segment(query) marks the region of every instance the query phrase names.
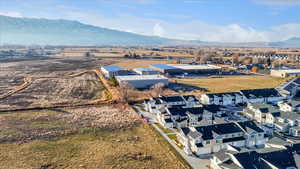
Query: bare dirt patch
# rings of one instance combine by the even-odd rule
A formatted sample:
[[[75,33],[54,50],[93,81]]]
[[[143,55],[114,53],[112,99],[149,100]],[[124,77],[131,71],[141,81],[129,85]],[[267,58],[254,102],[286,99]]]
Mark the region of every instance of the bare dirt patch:
[[[79,76],[73,77],[61,75],[58,75],[54,77],[44,78],[34,78],[33,82],[29,86],[23,90],[16,93],[6,98],[0,100],[0,109],[7,109],[23,107],[46,106],[60,104],[75,104],[86,103],[86,102],[104,97],[104,92],[105,90],[99,78],[93,73],[85,73]]]

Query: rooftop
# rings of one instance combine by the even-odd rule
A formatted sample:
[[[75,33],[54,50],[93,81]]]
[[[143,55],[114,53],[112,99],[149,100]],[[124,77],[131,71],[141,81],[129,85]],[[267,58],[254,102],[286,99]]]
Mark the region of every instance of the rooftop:
[[[284,73],[300,73],[300,69],[278,69],[280,70],[275,69],[271,71],[278,71]]]
[[[116,79],[123,81],[138,80],[160,80],[162,79],[167,80],[169,79],[164,76],[160,75],[132,75],[130,76],[116,76]]]
[[[113,71],[126,70],[118,66],[114,65],[110,65],[108,66],[103,66],[104,69],[108,71]]]
[[[178,69],[175,67],[164,64],[153,64],[150,66],[157,67],[158,68],[167,70],[168,69]]]
[[[168,64],[168,66],[174,67],[180,69],[189,70],[193,70],[197,69],[198,70],[213,69],[221,69],[220,67],[212,65],[205,65],[207,64],[203,65],[205,64],[201,65],[197,65],[183,64]]]
[[[259,89],[245,90],[241,90],[241,93],[244,94],[245,97],[250,98],[254,98],[271,97],[281,97],[281,94],[274,88],[266,88],[264,89]]]
[[[145,72],[150,71],[157,71],[150,68],[135,68],[134,71],[141,71]]]

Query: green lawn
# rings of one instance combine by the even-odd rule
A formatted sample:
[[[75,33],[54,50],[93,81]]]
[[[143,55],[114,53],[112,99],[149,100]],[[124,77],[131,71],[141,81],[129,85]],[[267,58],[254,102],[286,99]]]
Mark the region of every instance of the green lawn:
[[[166,128],[159,124],[156,124],[158,128],[160,128],[163,132],[167,134],[170,133],[174,133],[174,131],[170,129]]]

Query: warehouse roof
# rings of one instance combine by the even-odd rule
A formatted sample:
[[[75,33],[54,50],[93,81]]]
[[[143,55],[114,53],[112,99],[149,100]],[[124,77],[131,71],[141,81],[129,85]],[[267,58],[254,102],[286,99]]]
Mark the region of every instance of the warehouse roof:
[[[188,70],[199,70],[214,69],[220,69],[220,67],[212,65],[205,64],[199,65],[182,64],[181,64],[168,64],[168,66],[174,67],[179,69]]]
[[[126,70],[118,66],[112,65],[108,65],[110,66],[103,66],[104,69],[108,71],[113,71]]]
[[[160,75],[131,75],[129,76],[116,76],[116,79],[123,81],[138,80],[155,80],[162,79],[166,80],[169,79],[164,76]]]
[[[157,67],[158,68],[167,70],[168,69],[179,69],[177,68],[169,65],[163,64],[152,64],[153,67]]]
[[[157,71],[149,68],[135,68],[134,71],[145,71],[143,72],[150,71]]]

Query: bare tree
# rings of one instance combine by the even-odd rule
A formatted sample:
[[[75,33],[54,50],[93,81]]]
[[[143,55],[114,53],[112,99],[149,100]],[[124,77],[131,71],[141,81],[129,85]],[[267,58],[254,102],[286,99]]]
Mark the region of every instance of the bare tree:
[[[163,91],[165,85],[162,83],[157,83],[154,87],[152,91],[152,95],[153,97],[157,97],[161,95]]]
[[[131,90],[132,92],[133,88],[130,84],[126,82],[123,82],[119,84],[120,92],[120,101],[126,103],[129,101],[131,94]]]

